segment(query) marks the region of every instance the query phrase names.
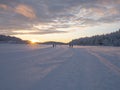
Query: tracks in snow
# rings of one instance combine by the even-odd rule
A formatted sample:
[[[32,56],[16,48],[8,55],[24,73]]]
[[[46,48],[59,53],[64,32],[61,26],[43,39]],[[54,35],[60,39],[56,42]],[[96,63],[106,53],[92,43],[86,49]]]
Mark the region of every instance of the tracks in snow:
[[[120,68],[115,65],[108,60],[98,54],[91,50],[88,50],[89,53],[94,56],[98,58],[98,60],[102,63],[107,67],[113,71],[117,74],[120,75]]]

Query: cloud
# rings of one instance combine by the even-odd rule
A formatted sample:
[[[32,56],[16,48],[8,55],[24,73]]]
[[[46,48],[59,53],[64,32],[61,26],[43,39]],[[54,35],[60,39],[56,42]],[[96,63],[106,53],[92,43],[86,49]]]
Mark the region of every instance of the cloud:
[[[8,8],[8,6],[4,4],[0,4],[0,8],[1,8],[5,10],[9,9]]]
[[[69,33],[69,31],[65,31],[74,26],[74,27],[93,26],[93,25],[96,26],[100,24],[118,22],[120,22],[120,0],[9,0],[0,0],[0,28],[2,32],[11,32],[8,34],[13,34],[11,33],[17,34],[14,32],[11,31],[13,30],[17,30],[15,31],[24,30],[34,31],[29,33],[33,34],[31,33],[35,34],[40,33],[38,34],[65,33]],[[33,32],[36,30],[38,30],[37,32]],[[37,28],[35,27],[36,25],[37,27]]]
[[[36,16],[34,10],[29,6],[22,4],[20,4],[15,7],[15,12],[24,16],[32,19],[36,18]]]
[[[7,31],[7,33],[5,32],[1,32],[4,33],[6,35],[8,35],[8,33],[11,35],[43,35],[50,34],[54,34],[58,33],[56,34],[60,33],[58,34],[67,33],[67,31],[63,31],[54,29],[55,30],[50,29],[48,30],[20,30],[14,31],[16,30],[11,31]]]
[[[5,13],[6,10],[13,13],[14,15],[16,13],[24,16],[28,18],[34,19],[35,17],[36,19],[36,14],[33,8],[30,6],[21,2],[18,0],[11,0],[11,2],[8,1],[10,0],[3,0],[5,1],[0,1],[0,8],[4,10]],[[2,11],[1,9],[0,11]]]

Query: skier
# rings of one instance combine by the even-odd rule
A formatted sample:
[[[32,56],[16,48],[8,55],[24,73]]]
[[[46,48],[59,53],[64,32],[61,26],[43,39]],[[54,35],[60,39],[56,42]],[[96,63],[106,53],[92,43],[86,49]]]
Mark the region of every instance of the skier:
[[[57,46],[56,45],[54,42],[53,47],[53,48]]]

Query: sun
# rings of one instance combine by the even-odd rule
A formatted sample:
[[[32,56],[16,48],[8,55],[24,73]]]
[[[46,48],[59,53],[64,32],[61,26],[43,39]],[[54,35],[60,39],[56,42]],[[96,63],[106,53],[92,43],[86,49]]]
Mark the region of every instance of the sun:
[[[32,39],[34,40],[30,40],[31,44],[35,44],[39,42],[38,40]]]

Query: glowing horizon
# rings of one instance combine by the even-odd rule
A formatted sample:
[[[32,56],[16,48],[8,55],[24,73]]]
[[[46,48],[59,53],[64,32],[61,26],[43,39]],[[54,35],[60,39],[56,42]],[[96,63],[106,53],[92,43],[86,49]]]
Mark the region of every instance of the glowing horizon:
[[[0,1],[0,34],[15,36],[20,38],[24,40],[36,40],[41,42],[52,41],[64,42],[68,42],[74,39],[76,39],[82,37],[104,34],[116,31],[120,28],[120,0],[93,0],[55,0],[57,1],[51,0],[39,0],[41,1],[35,0],[26,0],[22,1],[18,0],[11,0],[11,2],[7,1],[9,0],[3,0],[5,1]]]

